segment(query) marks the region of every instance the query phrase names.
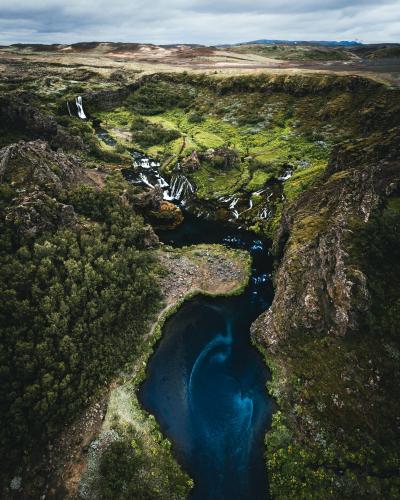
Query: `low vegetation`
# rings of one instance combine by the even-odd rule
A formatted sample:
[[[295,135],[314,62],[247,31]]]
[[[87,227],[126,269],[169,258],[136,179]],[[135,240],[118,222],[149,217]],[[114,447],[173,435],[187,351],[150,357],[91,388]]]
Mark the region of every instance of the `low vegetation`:
[[[232,51],[243,54],[256,54],[265,57],[276,59],[291,61],[343,61],[351,59],[349,53],[346,49],[339,49],[327,47],[319,47],[308,45],[283,45],[285,44],[275,45],[252,44],[237,46],[231,49]]]
[[[143,221],[119,200],[118,182],[113,181],[102,192],[88,187],[77,188],[66,195],[78,214],[82,214],[82,223],[75,228],[49,230],[35,239],[19,236],[18,227],[8,222],[3,209],[1,219],[1,302],[0,306],[1,336],[0,364],[1,368],[2,431],[0,436],[3,472],[16,465],[23,453],[55,436],[86,405],[89,400],[125,362],[159,304],[158,269],[151,252],[143,249]],[[1,202],[4,208],[16,194],[8,184],[1,186]]]

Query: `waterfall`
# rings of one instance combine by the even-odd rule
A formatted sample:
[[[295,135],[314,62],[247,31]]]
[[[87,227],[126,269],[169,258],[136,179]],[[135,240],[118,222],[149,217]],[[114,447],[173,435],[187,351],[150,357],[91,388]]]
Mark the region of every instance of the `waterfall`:
[[[267,206],[260,211],[258,215],[260,219],[267,219],[271,214],[270,210],[269,210]]]
[[[279,182],[280,181],[284,181],[289,179],[293,174],[293,169],[287,169],[282,176],[278,177]]]
[[[76,97],[76,101],[77,111],[79,118],[84,119],[86,119],[86,116],[83,109],[83,103],[82,98],[83,97],[80,96]]]
[[[165,188],[169,187],[169,185],[165,180],[163,177],[159,176],[157,176],[157,181],[160,187],[164,189]]]
[[[141,173],[139,175],[140,180],[146,185],[152,188],[154,188],[154,187],[149,181],[145,174]]]
[[[170,191],[170,195],[172,199],[179,200],[188,196],[194,192],[194,188],[186,176],[182,175],[176,175],[171,182]]]
[[[71,112],[69,101],[67,99],[67,107],[69,114],[69,116],[73,116]]]
[[[229,206],[229,209],[233,210],[237,204],[239,200],[239,198],[238,197],[234,197]]]

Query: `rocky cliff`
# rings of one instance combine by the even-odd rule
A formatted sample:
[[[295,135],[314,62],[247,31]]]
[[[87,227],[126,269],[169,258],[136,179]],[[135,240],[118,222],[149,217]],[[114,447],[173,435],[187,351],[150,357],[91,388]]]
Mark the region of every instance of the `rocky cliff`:
[[[48,141],[53,148],[80,149],[84,149],[84,143],[81,137],[71,135],[66,128],[57,123],[54,115],[39,108],[34,96],[28,93],[22,92],[16,95],[0,94],[0,129],[5,134],[13,134],[17,137],[32,139],[43,139]]]
[[[394,127],[378,137],[370,136],[340,145],[333,152],[326,172],[312,187],[307,190],[284,212],[275,241],[275,250],[280,259],[275,275],[275,297],[272,307],[253,324],[252,331],[255,340],[264,350],[273,375],[270,388],[280,407],[274,418],[272,429],[267,435],[267,457],[273,497],[279,498],[396,498],[399,493],[398,468],[400,461],[398,452],[399,340],[396,325],[397,305],[400,295],[389,283],[397,278],[396,249],[391,245],[398,244],[399,213],[397,207],[400,177],[399,127]],[[384,301],[386,308],[377,310],[376,304]]]

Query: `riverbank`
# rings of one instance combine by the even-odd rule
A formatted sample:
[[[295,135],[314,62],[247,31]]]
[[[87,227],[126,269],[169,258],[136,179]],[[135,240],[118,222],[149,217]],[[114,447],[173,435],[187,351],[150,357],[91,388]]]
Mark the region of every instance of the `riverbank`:
[[[247,252],[227,248],[221,245],[197,245],[178,249],[169,247],[164,247],[156,252],[160,265],[164,269],[160,284],[164,306],[144,336],[129,368],[99,401],[94,404],[95,411],[86,412],[87,419],[81,418],[79,424],[74,424],[74,439],[69,438],[69,454],[70,463],[64,463],[60,471],[59,478],[68,498],[77,494],[81,498],[98,498],[96,491],[103,487],[99,474],[102,456],[112,443],[119,442],[129,443],[133,452],[141,456],[142,462],[141,474],[142,486],[156,498],[185,498],[193,485],[192,481],[176,462],[171,450],[171,443],[163,437],[153,416],[146,413],[139,404],[137,393],[139,386],[146,376],[146,366],[157,342],[161,338],[163,324],[185,301],[198,294],[213,296],[224,296],[240,294],[247,285],[251,270],[251,257]],[[81,439],[76,437],[82,433]]]

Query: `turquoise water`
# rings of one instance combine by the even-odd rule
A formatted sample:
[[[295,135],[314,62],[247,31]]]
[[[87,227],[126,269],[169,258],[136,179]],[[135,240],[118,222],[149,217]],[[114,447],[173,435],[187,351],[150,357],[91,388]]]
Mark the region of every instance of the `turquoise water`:
[[[264,460],[264,436],[271,419],[272,403],[265,389],[268,372],[260,354],[250,343],[250,325],[259,314],[268,308],[272,300],[271,270],[272,262],[266,244],[252,235],[188,216],[180,229],[160,235],[163,240],[178,246],[202,242],[222,243],[228,246],[247,249],[253,255],[253,270],[250,284],[241,296],[228,298],[214,298],[198,297],[186,303],[165,324],[162,338],[148,365],[147,377],[140,390],[140,400],[146,410],[155,415],[164,433],[172,441],[174,451],[179,461],[195,481],[192,498],[196,500],[254,500],[268,498],[267,476]]]

